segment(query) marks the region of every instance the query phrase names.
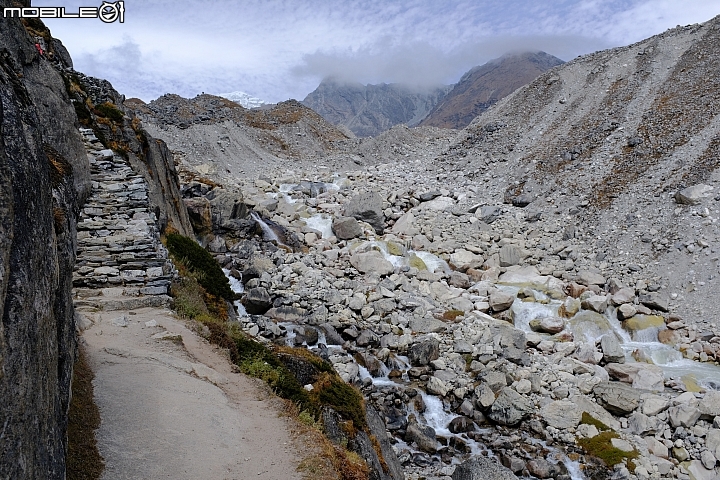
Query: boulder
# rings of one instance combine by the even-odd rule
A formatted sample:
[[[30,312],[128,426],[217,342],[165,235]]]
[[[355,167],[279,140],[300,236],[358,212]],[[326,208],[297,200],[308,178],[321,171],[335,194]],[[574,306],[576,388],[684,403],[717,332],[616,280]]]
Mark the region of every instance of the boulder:
[[[489,304],[493,311],[497,312],[506,310],[511,307],[515,299],[513,295],[499,290],[495,290],[490,293],[489,298]]]
[[[487,414],[488,418],[497,423],[510,426],[516,425],[529,416],[533,410],[533,405],[528,398],[518,393],[513,389],[509,387],[504,387],[490,408]]]
[[[462,433],[472,431],[475,429],[475,423],[470,419],[464,416],[460,416],[453,419],[450,423],[448,427],[451,433]]]
[[[445,382],[441,379],[436,376],[430,376],[426,385],[428,393],[440,396],[445,396],[449,389]]]
[[[522,253],[516,246],[512,245],[505,245],[500,248],[499,255],[499,262],[501,267],[507,267],[517,265],[521,262],[522,258]]]
[[[419,366],[428,365],[431,361],[439,358],[439,341],[432,337],[422,337],[408,349],[408,358],[413,366]]]
[[[422,425],[418,423],[414,416],[410,416],[406,430],[405,437],[405,441],[409,444],[415,442],[420,450],[431,454],[437,452],[438,446],[435,430],[431,427]]]
[[[264,287],[257,287],[249,290],[246,294],[242,301],[248,314],[255,315],[261,315],[268,311],[271,308],[272,304],[269,294]]]
[[[559,400],[546,404],[540,411],[541,418],[549,425],[556,428],[561,429],[575,428],[579,425],[581,420],[583,411],[575,404],[568,400]]]
[[[478,268],[483,264],[484,260],[483,255],[478,255],[463,249],[458,249],[450,255],[449,264],[458,271],[463,272],[471,268]]]
[[[343,240],[349,240],[361,236],[363,232],[361,227],[357,220],[353,217],[340,217],[334,219],[332,225],[332,229],[338,239]]]
[[[344,216],[353,217],[357,220],[364,221],[372,226],[378,234],[382,234],[385,226],[385,218],[382,207],[383,203],[383,198],[378,192],[365,192],[357,195],[348,201],[345,206]]]
[[[642,304],[649,308],[665,312],[667,312],[669,308],[669,303],[668,298],[656,292],[651,292],[649,293],[640,295],[639,300]]]
[[[391,230],[393,234],[402,235],[413,236],[418,235],[421,231],[414,225],[415,215],[411,212],[407,212],[399,218],[396,221]]]
[[[586,298],[581,302],[582,308],[593,311],[599,313],[604,313],[607,308],[608,304],[606,296],[598,295],[593,295]]]
[[[700,203],[702,199],[711,196],[713,187],[708,185],[699,184],[697,185],[691,186],[678,191],[675,195],[675,199],[678,204],[691,205],[696,205]]]
[[[212,223],[211,204],[205,197],[195,197],[193,198],[187,198],[183,199],[193,230],[197,233],[202,234],[208,233],[212,231]]]
[[[497,206],[483,206],[477,210],[475,214],[478,219],[487,224],[491,224],[500,217],[502,211],[501,207]]]
[[[601,286],[605,284],[606,280],[603,276],[597,273],[586,270],[579,270],[576,277],[576,282],[580,284],[588,286],[592,285],[596,285]]]
[[[513,474],[511,470],[501,465],[494,459],[481,456],[474,456],[457,466],[452,475],[452,480],[518,480],[518,477]]]
[[[717,416],[720,416],[720,392],[711,390],[707,392],[702,400],[700,400],[698,408],[699,408],[702,417],[706,419],[712,419]]]
[[[601,339],[601,347],[603,354],[603,360],[607,363],[625,363],[625,354],[617,339],[614,334],[606,334]]]
[[[555,334],[561,332],[565,327],[565,322],[562,318],[553,316],[549,316],[538,319],[532,320],[530,323],[530,327],[535,331],[543,333]]]
[[[699,409],[691,405],[685,404],[675,406],[671,407],[667,410],[670,423],[674,428],[681,426],[688,428],[692,427],[700,419],[701,413]]]
[[[608,381],[604,381],[594,387],[593,392],[600,404],[612,413],[619,415],[626,415],[631,413],[638,407],[640,397],[639,392],[630,386],[619,382]]]
[[[390,262],[386,260],[382,253],[374,250],[369,252],[359,253],[355,253],[350,256],[350,262],[356,269],[362,273],[376,273],[381,276],[388,275],[394,272],[394,266]]]

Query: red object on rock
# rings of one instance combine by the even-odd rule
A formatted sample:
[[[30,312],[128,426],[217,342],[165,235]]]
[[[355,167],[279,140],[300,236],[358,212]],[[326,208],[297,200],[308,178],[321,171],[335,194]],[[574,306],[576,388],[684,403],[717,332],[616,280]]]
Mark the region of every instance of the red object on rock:
[[[35,46],[38,52],[41,56],[44,55],[44,51],[39,43],[36,43]]]

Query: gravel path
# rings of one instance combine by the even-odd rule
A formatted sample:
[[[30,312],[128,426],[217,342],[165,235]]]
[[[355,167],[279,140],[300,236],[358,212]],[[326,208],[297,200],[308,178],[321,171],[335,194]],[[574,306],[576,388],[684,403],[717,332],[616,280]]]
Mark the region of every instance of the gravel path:
[[[286,418],[281,416],[282,403],[269,395],[262,384],[233,371],[231,364],[209,344],[189,330],[166,309],[146,308],[133,311],[104,312],[86,315],[94,323],[83,334],[92,368],[95,373],[95,394],[103,422],[97,432],[99,448],[107,464],[103,479],[193,479],[222,480],[255,478],[262,479],[300,479],[296,467],[300,457],[291,437],[290,426]]]

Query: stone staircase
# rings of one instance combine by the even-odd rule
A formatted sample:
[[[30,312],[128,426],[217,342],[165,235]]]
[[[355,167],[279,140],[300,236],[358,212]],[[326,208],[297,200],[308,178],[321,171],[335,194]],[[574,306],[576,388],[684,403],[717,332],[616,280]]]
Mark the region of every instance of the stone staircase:
[[[173,277],[176,273],[164,247],[160,242],[155,215],[150,207],[145,179],[134,172],[126,159],[103,147],[90,129],[80,129],[84,139],[90,164],[92,184],[92,192],[82,210],[77,228],[78,242],[77,258],[73,278],[75,306],[80,309],[120,310],[165,305],[169,302],[168,289]]]

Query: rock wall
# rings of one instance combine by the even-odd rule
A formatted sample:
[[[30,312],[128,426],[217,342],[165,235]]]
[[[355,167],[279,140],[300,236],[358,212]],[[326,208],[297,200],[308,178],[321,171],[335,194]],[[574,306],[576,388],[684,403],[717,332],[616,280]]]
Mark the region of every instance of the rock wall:
[[[65,478],[65,457],[67,418],[72,372],[76,349],[72,300],[70,296],[74,258],[76,220],[80,205],[89,189],[87,161],[77,126],[77,119],[67,95],[63,79],[46,58],[40,57],[34,46],[35,42],[17,18],[0,21],[0,317],[0,398],[4,399],[0,413],[0,478]],[[0,0],[0,9],[9,5],[8,0]]]

